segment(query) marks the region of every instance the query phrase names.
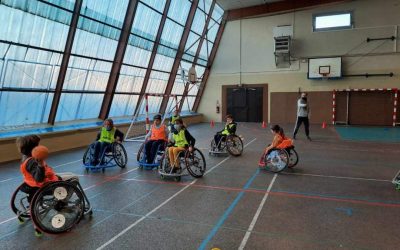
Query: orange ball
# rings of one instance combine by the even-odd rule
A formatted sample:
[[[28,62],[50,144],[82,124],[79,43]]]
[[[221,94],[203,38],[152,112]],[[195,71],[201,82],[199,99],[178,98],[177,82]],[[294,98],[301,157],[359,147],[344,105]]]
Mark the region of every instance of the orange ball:
[[[38,160],[44,160],[48,158],[49,152],[48,148],[44,146],[40,145],[36,147],[32,150],[32,157]]]

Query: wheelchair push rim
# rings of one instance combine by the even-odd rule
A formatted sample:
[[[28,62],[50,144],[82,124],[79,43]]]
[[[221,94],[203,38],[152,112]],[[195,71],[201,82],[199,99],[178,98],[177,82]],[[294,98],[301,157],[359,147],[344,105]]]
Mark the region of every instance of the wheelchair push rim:
[[[288,166],[289,158],[288,153],[284,150],[274,150],[269,153],[269,154],[264,156],[265,168],[270,171],[277,173],[282,171]]]
[[[242,154],[243,150],[243,143],[240,137],[235,135],[236,136],[227,136],[226,141],[226,146],[227,150],[231,155],[235,156],[239,156]]]
[[[112,146],[112,151],[113,157],[117,165],[121,168],[125,168],[127,163],[127,154],[125,148],[119,143],[113,143]]]
[[[71,183],[63,181],[51,183],[41,188],[40,192],[37,192],[33,198],[31,204],[31,218],[37,228],[46,233],[53,234],[59,234],[71,230],[81,219],[85,211],[85,204],[83,195],[81,190],[76,186]]]
[[[201,151],[196,148],[194,148],[192,152],[186,151],[185,156],[185,164],[188,171],[190,175],[196,178],[199,178],[203,176],[206,170],[206,162],[204,156]]]

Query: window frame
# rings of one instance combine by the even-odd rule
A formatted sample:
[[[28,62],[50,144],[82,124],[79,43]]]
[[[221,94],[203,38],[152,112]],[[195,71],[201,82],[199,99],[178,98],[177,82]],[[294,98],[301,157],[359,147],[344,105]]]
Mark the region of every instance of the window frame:
[[[354,11],[348,10],[350,11],[342,11],[332,12],[328,12],[313,14],[312,17],[312,26],[313,32],[329,31],[342,30],[353,29],[354,27]],[[343,26],[339,26],[326,28],[316,28],[316,21],[318,17],[322,17],[339,15],[343,15],[344,14],[350,14],[350,25]]]

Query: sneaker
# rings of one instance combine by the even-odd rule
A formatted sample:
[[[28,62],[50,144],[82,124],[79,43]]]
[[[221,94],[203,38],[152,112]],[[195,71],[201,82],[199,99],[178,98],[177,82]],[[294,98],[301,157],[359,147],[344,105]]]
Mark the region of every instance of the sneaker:
[[[265,167],[265,162],[263,161],[259,161],[258,166],[261,167]]]
[[[293,140],[296,140],[296,135],[293,135]]]
[[[307,138],[309,141],[313,141],[312,140],[308,135]]]

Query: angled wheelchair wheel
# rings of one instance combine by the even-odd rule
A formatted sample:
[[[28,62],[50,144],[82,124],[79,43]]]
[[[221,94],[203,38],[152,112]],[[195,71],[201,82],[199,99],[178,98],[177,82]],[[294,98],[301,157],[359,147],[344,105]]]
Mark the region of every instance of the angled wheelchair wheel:
[[[288,167],[291,168],[295,167],[297,165],[299,158],[298,154],[295,150],[294,148],[289,148],[291,149],[286,149],[287,153],[288,153],[289,159]]]
[[[139,149],[138,153],[137,154],[137,161],[139,162],[143,162],[145,159],[145,151],[144,153],[145,147],[145,143],[143,143]]]
[[[92,152],[92,146],[90,145],[86,150],[83,156],[83,163],[85,166],[89,166],[91,162]]]
[[[13,212],[17,215],[19,221],[22,222],[24,221],[23,218],[30,218],[30,212],[29,207],[30,205],[28,199],[28,194],[22,190],[25,185],[23,182],[14,192],[11,199],[11,208]]]
[[[33,198],[31,204],[31,217],[36,227],[45,233],[56,234],[62,233],[70,230],[82,219],[85,209],[85,203],[83,195],[76,185],[69,182],[61,181],[50,183],[40,189]]]
[[[125,149],[123,145],[119,143],[113,143],[112,146],[112,154],[115,161],[117,165],[121,168],[125,168],[127,163],[127,154]]]
[[[243,150],[243,143],[240,137],[235,135],[231,135],[226,137],[226,146],[227,150],[231,155],[235,156],[239,156],[242,154]]]
[[[191,152],[187,151],[186,150],[185,157],[185,164],[189,173],[195,178],[199,178],[203,176],[206,170],[206,162],[204,156],[201,151],[196,148]]]
[[[275,149],[277,150],[273,150],[267,155],[264,158],[266,169],[275,173],[277,173],[283,171],[288,165],[289,161],[289,157],[286,151],[287,150]]]

